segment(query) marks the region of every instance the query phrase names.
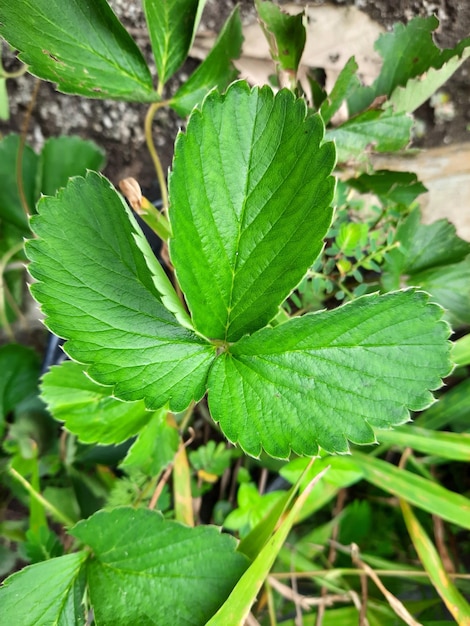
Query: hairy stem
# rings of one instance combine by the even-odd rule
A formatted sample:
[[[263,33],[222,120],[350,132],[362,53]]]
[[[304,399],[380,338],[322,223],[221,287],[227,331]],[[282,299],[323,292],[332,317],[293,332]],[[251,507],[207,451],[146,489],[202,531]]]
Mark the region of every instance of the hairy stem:
[[[59,510],[39,493],[33,487],[22,475],[17,472],[14,468],[10,467],[8,471],[10,475],[18,481],[25,488],[29,495],[42,505],[45,509],[61,523],[68,527],[74,526],[75,522]]]
[[[152,124],[156,113],[159,109],[168,104],[167,100],[151,103],[145,119],[145,136],[148,149],[154,165],[161,193],[164,214],[168,217],[168,195],[166,181],[161,162],[154,143],[152,133]]]

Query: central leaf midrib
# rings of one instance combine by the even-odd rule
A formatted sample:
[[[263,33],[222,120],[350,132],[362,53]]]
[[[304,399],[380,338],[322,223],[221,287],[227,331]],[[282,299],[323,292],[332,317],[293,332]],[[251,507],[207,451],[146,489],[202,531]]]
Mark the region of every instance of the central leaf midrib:
[[[239,250],[239,246],[242,234],[241,230],[244,220],[247,204],[251,195],[256,187],[248,195],[248,190],[250,186],[252,168],[251,166],[253,159],[255,144],[260,141],[265,129],[262,130],[257,140],[255,142],[255,132],[257,125],[258,110],[256,112],[251,132],[250,152],[247,169],[247,174],[245,184],[244,200],[238,226],[237,244],[235,250],[235,259],[233,264],[232,279],[227,309],[227,320],[225,330],[225,341],[228,341],[228,332],[235,319],[241,314],[239,313],[232,318],[232,313],[234,309],[234,290],[240,257],[237,253]],[[262,181],[274,159],[280,145],[279,140],[268,165],[257,183],[257,185]],[[283,117],[280,141],[283,135],[286,116],[286,110],[282,109]],[[276,99],[273,98],[270,109],[270,114],[275,110],[280,111],[279,107],[276,109]],[[269,199],[263,205],[257,213],[256,217],[263,212],[273,195],[272,193]],[[259,274],[252,280],[252,286],[259,278]],[[268,144],[268,148],[272,151],[272,145]],[[238,304],[241,298],[238,298],[235,306]],[[256,104],[258,105],[259,95]],[[253,221],[246,228],[252,225]],[[253,253],[254,247],[250,254]]]
[[[231,313],[233,309],[233,300],[235,281],[239,258],[239,248],[241,236],[241,230],[244,220],[248,197],[248,192],[250,179],[251,165],[253,157],[253,149],[256,124],[258,113],[257,109],[259,96],[256,99],[256,110],[252,125],[249,157],[247,165],[247,171],[244,189],[244,199],[238,222],[238,231],[234,253],[234,258],[232,264],[232,277],[227,305],[227,318],[225,328],[225,334],[224,339],[227,343],[229,330],[231,323]]]

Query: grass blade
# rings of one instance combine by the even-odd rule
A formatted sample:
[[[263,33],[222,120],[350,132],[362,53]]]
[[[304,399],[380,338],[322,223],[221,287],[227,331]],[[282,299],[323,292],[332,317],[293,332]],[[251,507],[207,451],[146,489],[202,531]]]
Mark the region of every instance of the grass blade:
[[[224,604],[205,626],[225,626],[229,624],[234,626],[245,624],[252,605],[275,560],[312,488],[328,469],[328,467],[315,477],[299,497],[276,532],[259,553],[257,557],[241,578]]]
[[[441,597],[450,612],[458,624],[462,626],[466,626],[470,625],[470,606],[465,599],[460,593],[450,578],[445,570],[437,552],[432,542],[418,521],[408,503],[401,499],[400,503],[404,519],[415,549],[436,590]]]
[[[411,472],[399,469],[389,463],[355,451],[352,457],[357,465],[364,473],[365,479],[380,488],[430,513],[438,513],[440,517],[448,521],[455,523],[464,528],[470,529],[470,500],[445,488]]]
[[[470,434],[465,434],[445,432],[438,432],[431,430],[407,425],[393,430],[381,430],[377,433],[377,437],[381,443],[403,446],[408,447],[423,453],[432,455],[451,460],[470,462]]]

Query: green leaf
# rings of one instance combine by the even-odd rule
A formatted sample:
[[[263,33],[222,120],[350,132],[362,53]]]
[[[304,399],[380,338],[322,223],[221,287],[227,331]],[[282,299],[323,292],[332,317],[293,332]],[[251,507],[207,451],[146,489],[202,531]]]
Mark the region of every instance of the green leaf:
[[[29,529],[26,534],[26,541],[24,545],[24,549],[31,563],[36,563],[48,560],[58,556],[62,556],[64,552],[64,548],[57,535],[47,527],[47,522],[46,525],[41,526],[36,530]]]
[[[393,107],[394,112],[403,112],[412,113],[435,93],[455,72],[470,55],[470,38],[467,38],[452,51],[450,51],[455,53],[448,61],[438,68],[431,67],[424,75],[409,80],[404,87],[397,87],[393,92],[387,104]],[[466,46],[462,52],[462,44]]]
[[[183,63],[188,55],[193,39],[194,33],[197,26],[196,19],[198,15],[200,0],[144,0],[143,4],[149,33],[161,88]]]
[[[286,458],[292,451],[300,455],[316,455],[320,446],[328,451],[347,452],[349,440],[355,443],[370,443],[375,441],[373,427],[386,428],[406,422],[410,417],[407,409],[416,410],[423,409],[433,401],[428,389],[437,389],[441,384],[441,378],[450,372],[448,326],[440,321],[442,309],[428,302],[428,294],[408,290],[380,296],[365,296],[332,311],[316,313],[296,318],[274,328],[267,328],[241,340],[219,356],[211,369],[208,382],[210,411],[227,438],[252,456],[259,456],[263,448],[271,456]]]
[[[99,385],[84,374],[83,368],[80,364],[69,361],[53,367],[43,378],[41,389],[43,398],[54,418],[65,423],[66,429],[77,435],[82,442],[106,444],[119,443],[128,439],[134,435],[152,419],[152,413],[146,411],[143,401],[133,402],[122,402],[111,396],[112,388]]]
[[[85,587],[83,566],[88,556],[87,552],[83,551],[63,556],[27,567],[9,577],[0,589],[0,626],[49,626],[53,624],[58,626],[81,625],[86,623],[83,602]]]
[[[419,286],[427,291],[432,295],[432,299],[446,309],[446,318],[454,328],[470,324],[470,254],[465,260],[455,264],[433,268],[417,273],[411,275],[408,279],[408,283]]]
[[[281,69],[292,74],[295,78],[304,49],[306,40],[306,30],[304,24],[304,12],[294,15],[290,15],[286,13],[273,3],[268,1],[255,0],[255,5],[262,30],[269,44],[271,57],[274,61],[278,63]]]
[[[409,172],[402,172],[387,170],[375,170],[373,174],[363,173],[357,177],[348,179],[347,184],[362,193],[372,193],[376,195],[384,202],[390,201],[408,206],[410,206],[419,195],[427,191],[426,187],[419,181],[416,174]]]
[[[240,57],[243,38],[239,10],[236,6],[232,13],[227,20],[216,41],[206,58],[183,85],[179,88],[169,104],[181,117],[187,116],[196,105],[200,103],[208,92],[214,88],[221,90],[225,89],[228,84],[237,78],[238,71],[233,64],[232,60]]]
[[[147,425],[142,428],[136,441],[134,442],[124,460],[119,466],[125,469],[137,468],[143,473],[152,477],[156,476],[172,462],[177,451],[180,443],[177,429],[167,420],[168,411],[164,408],[153,413]]]
[[[65,3],[60,0],[16,0],[0,4],[0,34],[15,48],[20,51],[19,59],[28,65],[31,73],[43,79],[56,82],[60,91],[92,98],[110,98],[140,102],[159,100],[153,89],[151,76],[144,58],[133,40],[121,24],[105,0],[69,0]]]
[[[470,277],[470,244],[458,237],[454,226],[443,218],[429,225],[421,224],[421,213],[417,206],[398,227],[395,238],[400,244],[399,248],[395,249],[388,254],[385,269],[391,274],[384,274],[384,282],[389,279],[400,280],[400,275],[406,275],[406,280],[409,285],[419,286],[432,294],[434,300],[447,310],[447,319],[454,327],[470,323],[470,291],[468,284]]]
[[[0,348],[0,436],[3,432],[4,420],[8,413],[14,409],[17,404],[31,396],[37,389],[40,366],[38,357],[33,350],[24,346],[17,344],[8,344]]]
[[[247,565],[247,559],[235,551],[236,543],[232,537],[221,534],[215,527],[203,526],[190,528],[173,521],[164,520],[159,513],[146,509],[120,508],[109,512],[101,511],[75,526],[71,534],[92,548],[93,556],[88,568],[89,591],[97,623],[118,626],[132,624],[171,624],[177,626],[203,626],[228,595]],[[192,599],[185,603],[184,598]]]
[[[264,494],[260,494],[257,487],[254,483],[242,483],[238,489],[237,500],[238,507],[229,513],[225,519],[223,524],[226,529],[233,531],[239,531],[240,537],[246,537],[249,532],[275,507],[280,500],[284,500],[285,493],[282,491],[274,491]]]
[[[24,234],[29,233],[29,225],[27,216],[21,202],[17,177],[17,158],[20,140],[19,135],[12,134],[3,138],[0,142],[0,178],[2,182],[0,186],[0,220],[7,222],[17,227]],[[22,177],[23,189],[28,206],[32,211],[39,193],[37,189],[38,157],[30,147],[25,145],[23,154]]]
[[[368,225],[364,223],[352,222],[343,222],[340,226],[338,234],[335,239],[335,242],[343,254],[351,257],[358,246],[364,247],[367,241],[368,229]]]
[[[351,57],[344,66],[339,75],[331,92],[321,106],[320,111],[323,120],[326,126],[339,109],[343,102],[353,90],[360,85],[357,75],[358,66],[354,57]]]
[[[276,314],[280,304],[297,284],[320,252],[332,216],[331,205],[335,180],[330,175],[335,162],[333,144],[322,145],[323,125],[319,116],[306,117],[306,105],[286,89],[274,96],[269,87],[249,89],[245,83],[239,82],[231,86],[224,96],[213,91],[205,100],[201,108],[194,111],[189,120],[186,133],[177,138],[173,168],[169,181],[170,215],[173,237],[169,243],[171,257],[197,329],[211,339],[234,341],[268,323]]]
[[[400,225],[397,230],[395,240],[400,242],[399,252],[402,256],[401,269],[403,273],[412,274],[426,270],[460,262],[470,253],[470,244],[457,236],[455,226],[446,219],[441,219],[427,225],[421,223],[421,212],[417,206]]]
[[[413,121],[411,117],[406,114],[393,114],[376,110],[368,110],[336,128],[328,129],[326,133],[326,139],[335,141],[339,162],[345,162],[351,159],[363,159],[367,157],[367,153],[373,151],[379,152],[396,151],[405,147],[410,140],[410,134]]]
[[[220,442],[217,446],[215,441],[211,439],[204,445],[200,445],[197,449],[190,452],[188,456],[192,467],[197,471],[202,470],[207,473],[220,477],[230,467],[232,459],[239,456],[239,451],[232,448],[227,448],[226,442]]]
[[[145,399],[149,409],[157,409],[169,402],[171,410],[183,410],[193,399],[198,400],[204,395],[207,372],[214,355],[214,347],[179,325],[173,315],[164,308],[141,249],[147,246],[149,257],[151,253],[140,229],[127,206],[105,178],[91,171],[85,179],[79,177],[71,179],[66,187],[55,198],[43,197],[38,206],[39,215],[32,219],[32,227],[38,238],[27,243],[27,254],[31,260],[30,271],[37,281],[32,290],[43,308],[48,326],[58,335],[68,340],[65,348],[72,358],[82,363],[91,364],[87,371],[91,378],[104,385],[115,385],[113,392],[116,397],[125,400]]]
[[[283,518],[297,491],[299,485],[295,485],[287,491],[284,491],[282,496],[278,497],[273,505],[258,523],[240,542],[238,546],[237,550],[252,560],[256,558],[279,524],[279,520]]]
[[[432,32],[440,25],[438,20],[434,15],[426,18],[416,17],[406,24],[397,23],[394,27],[392,32],[382,34],[376,42],[375,47],[383,59],[383,63],[380,74],[372,86],[359,88],[352,93],[348,100],[349,111],[352,115],[368,107],[376,97],[383,95],[390,96],[398,86],[405,86],[410,79],[420,76],[431,68],[440,69],[447,62],[457,55],[461,55],[469,40],[464,40],[451,50],[440,50],[435,44],[432,37]],[[429,90],[432,81],[424,77],[425,90]],[[424,92],[424,88],[422,93],[415,92],[414,96],[418,102]],[[408,107],[399,106],[398,111],[409,111]]]
[[[47,140],[41,152],[40,159],[41,192],[45,195],[54,196],[58,189],[65,186],[70,177],[79,175],[84,176],[87,170],[100,170],[104,164],[104,153],[93,141],[87,141],[75,136],[63,136],[55,138],[51,138]]]

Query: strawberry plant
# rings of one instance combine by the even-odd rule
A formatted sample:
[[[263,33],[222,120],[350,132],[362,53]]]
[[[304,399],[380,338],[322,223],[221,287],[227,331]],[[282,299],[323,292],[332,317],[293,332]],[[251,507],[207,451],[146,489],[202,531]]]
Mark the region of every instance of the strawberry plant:
[[[241,39],[239,13],[234,11],[206,59],[174,94],[166,98],[167,83],[189,54],[204,3],[193,0],[143,0],[158,77],[156,88],[144,57],[105,1],[75,0],[64,7],[52,1],[0,3],[0,32],[36,76],[53,81],[67,94],[148,102],[147,139],[162,191],[163,212],[157,211],[133,186],[124,185],[133,207],[162,239],[166,266],[155,256],[131,208],[110,182],[95,170],[49,187],[34,209],[25,250],[34,293],[51,331],[65,340],[64,349],[71,360],[53,367],[41,380],[41,399],[63,427],[60,460],[75,491],[42,491],[43,477],[61,475],[51,462],[46,466],[33,443],[26,463],[19,444],[7,469],[9,485],[29,497],[30,521],[25,543],[31,565],[9,577],[0,590],[1,624],[238,624],[244,623],[274,564],[290,558],[286,542],[294,525],[306,519],[342,490],[364,479],[399,498],[403,518],[430,581],[458,621],[469,614],[467,603],[450,577],[443,580],[441,561],[408,503],[467,529],[468,499],[438,484],[424,465],[416,473],[357,450],[358,444],[409,445],[422,453],[437,454],[443,444],[452,460],[468,458],[468,441],[453,433],[438,433],[431,443],[426,428],[407,424],[413,411],[432,418],[433,394],[453,370],[449,323],[466,322],[460,297],[445,310],[446,294],[433,279],[454,263],[465,274],[469,248],[446,223],[422,227],[415,201],[422,189],[414,175],[363,173],[335,186],[335,163],[357,156],[372,144],[380,151],[403,148],[409,140],[413,110],[465,59],[470,42],[442,52],[430,41],[434,20],[415,21],[381,40],[384,65],[379,79],[367,89],[358,82],[354,59],[347,63],[330,95],[317,90],[316,105],[309,107],[295,78],[304,43],[302,20],[285,15],[272,3],[256,2],[280,80],[291,88],[252,87],[236,78],[232,59],[239,54]],[[284,488],[262,495],[239,466],[238,508],[227,517],[226,527],[241,531],[241,541],[195,519],[194,502],[242,459],[280,473]],[[150,133],[154,113],[163,105],[189,116],[185,129],[178,133],[168,187]],[[5,386],[3,414],[8,415],[34,390],[38,362],[9,344],[0,357],[23,380]],[[348,203],[351,188],[376,191],[382,205],[371,220],[360,225]],[[313,535],[298,538],[297,569],[312,561]],[[200,421],[213,431],[213,439],[186,454]],[[84,464],[88,453],[95,457],[96,474],[77,480],[76,460]],[[345,99],[352,117],[339,128],[326,127]],[[371,613],[406,615],[385,595],[393,609],[371,602]],[[428,256],[427,244],[440,236],[453,247]],[[376,582],[350,536],[353,562]],[[410,63],[417,45],[433,52],[425,62]],[[358,506],[348,509],[349,520],[366,519],[370,511]],[[48,522],[46,513],[67,531],[61,542]],[[103,448],[118,457],[103,471]],[[468,364],[465,345],[459,343],[458,364]],[[406,61],[397,69],[395,59],[397,50],[406,50]],[[79,500],[84,483],[96,500]],[[381,109],[369,107],[381,95],[388,99]],[[347,303],[332,308],[329,294]],[[266,584],[268,596],[276,586],[272,576]],[[167,481],[172,472],[171,505]],[[415,77],[429,72],[417,87]],[[334,219],[334,200],[341,208]]]

